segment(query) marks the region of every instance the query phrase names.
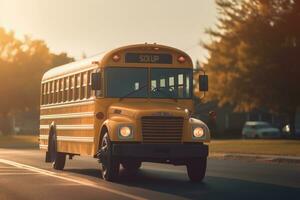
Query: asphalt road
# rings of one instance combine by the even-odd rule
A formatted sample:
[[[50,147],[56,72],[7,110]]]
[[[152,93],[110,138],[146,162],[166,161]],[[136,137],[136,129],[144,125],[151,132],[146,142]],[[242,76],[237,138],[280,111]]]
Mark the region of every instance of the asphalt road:
[[[104,182],[100,177],[99,165],[96,159],[85,157],[76,157],[72,160],[67,160],[65,171],[56,171],[51,168],[51,164],[44,163],[44,153],[38,150],[15,149],[0,149],[0,200],[34,200],[53,199],[58,200],[62,199],[66,200],[113,199],[186,199],[257,199],[300,199],[300,165],[288,164],[265,163],[234,160],[223,160],[209,159],[207,171],[207,175],[203,183],[190,183],[186,174],[185,167],[148,163],[144,163],[137,175],[131,176],[122,170],[119,181],[115,183]]]

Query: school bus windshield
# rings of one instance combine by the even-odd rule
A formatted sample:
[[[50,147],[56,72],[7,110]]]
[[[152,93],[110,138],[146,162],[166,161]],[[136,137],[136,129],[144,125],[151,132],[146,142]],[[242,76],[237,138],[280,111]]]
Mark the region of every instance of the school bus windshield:
[[[106,97],[120,98],[124,97],[135,98],[148,98],[150,95],[150,98],[192,98],[192,69],[180,69],[176,68],[172,69],[168,68],[151,68],[149,71],[147,68],[138,68],[110,67],[105,70],[106,83],[107,87]],[[149,76],[147,75],[150,70],[150,76]],[[151,81],[148,81],[149,77]]]

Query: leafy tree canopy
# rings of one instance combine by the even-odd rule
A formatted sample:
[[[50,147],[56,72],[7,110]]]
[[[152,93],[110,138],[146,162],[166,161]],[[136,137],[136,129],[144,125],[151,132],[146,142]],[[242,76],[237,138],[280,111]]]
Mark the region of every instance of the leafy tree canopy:
[[[40,83],[43,73],[53,67],[73,61],[74,59],[70,57],[65,53],[55,54],[50,52],[44,41],[40,40],[35,40],[25,36],[24,39],[20,39],[16,38],[13,32],[8,32],[4,29],[0,27],[0,92],[1,96],[0,101],[0,115],[5,118],[10,113],[21,110],[28,110],[38,109],[39,105]],[[0,131],[5,132],[10,128],[4,125],[8,124],[2,120],[0,124]]]
[[[212,38],[211,42],[203,45],[209,52],[209,57],[205,67],[210,75],[210,90],[209,94],[210,98],[219,100],[220,104],[229,103],[236,106],[236,110],[242,110],[247,111],[261,106],[266,107],[275,112],[288,113],[292,119],[295,115],[296,109],[300,102],[300,86],[299,82],[300,74],[300,28],[299,24],[300,18],[300,1],[286,0],[216,0],[219,13],[218,23],[216,29],[208,29],[207,32]]]

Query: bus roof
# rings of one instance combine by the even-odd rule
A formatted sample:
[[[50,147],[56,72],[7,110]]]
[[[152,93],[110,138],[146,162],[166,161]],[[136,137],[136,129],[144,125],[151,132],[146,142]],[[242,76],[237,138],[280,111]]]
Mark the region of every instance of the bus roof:
[[[95,62],[101,63],[101,61],[113,54],[121,51],[139,48],[158,48],[171,51],[178,52],[182,55],[183,55],[187,58],[190,63],[191,59],[188,54],[178,49],[168,46],[160,45],[153,43],[155,44],[149,44],[145,43],[143,44],[139,44],[124,46],[108,51],[106,51],[102,53],[88,58],[73,62],[53,68],[47,71],[44,75],[42,79],[42,81],[46,81],[51,79],[69,74],[79,71],[82,71],[88,68],[92,68],[93,66],[97,69],[98,65],[92,63]]]
[[[53,68],[47,71],[44,75],[42,79],[44,81],[66,74],[86,69],[86,68],[91,67],[92,63],[92,62],[101,60],[105,53],[101,53],[103,54],[96,55],[88,58],[73,62],[63,65]]]

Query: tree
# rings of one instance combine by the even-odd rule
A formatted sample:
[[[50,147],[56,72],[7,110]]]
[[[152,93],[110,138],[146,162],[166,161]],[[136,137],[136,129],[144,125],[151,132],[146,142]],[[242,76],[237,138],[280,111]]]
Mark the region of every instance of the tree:
[[[0,132],[7,134],[12,130],[9,121],[9,115],[16,111],[25,110],[36,110],[39,106],[40,82],[43,74],[52,67],[73,61],[73,58],[68,57],[66,53],[56,54],[50,53],[49,49],[43,40],[33,40],[30,38],[25,36],[23,40],[18,39],[15,37],[13,32],[8,32],[1,28],[0,29],[0,92],[1,96],[0,101],[0,115],[2,120],[0,122]]]
[[[300,85],[298,82],[300,70],[300,28],[297,24],[300,20],[300,1],[280,0],[254,0],[250,1],[230,0],[217,0],[216,3],[219,11],[219,15],[217,29],[208,29],[207,33],[212,36],[212,42],[203,45],[209,52],[209,57],[207,61],[204,65],[210,75],[210,90],[209,94],[210,98],[219,100],[220,104],[230,103],[235,106],[236,110],[242,110],[246,111],[263,106],[269,108],[272,112],[287,113],[290,117],[291,129],[293,133],[295,129],[295,118],[296,110],[300,103]]]

